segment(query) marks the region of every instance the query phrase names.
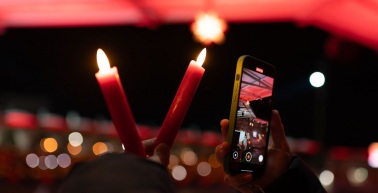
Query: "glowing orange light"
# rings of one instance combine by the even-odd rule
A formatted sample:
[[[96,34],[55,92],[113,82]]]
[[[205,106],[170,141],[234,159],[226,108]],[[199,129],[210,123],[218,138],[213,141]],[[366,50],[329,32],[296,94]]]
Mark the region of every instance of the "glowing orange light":
[[[41,148],[43,151],[51,153],[57,150],[58,146],[58,145],[57,141],[53,138],[45,138],[41,140],[40,143]]]
[[[191,27],[191,29],[194,34],[196,39],[201,42],[205,44],[210,44],[213,42],[219,44],[223,43],[223,42],[225,38],[224,33],[227,29],[227,23],[223,20],[218,17],[215,13],[200,13],[196,18]]]
[[[95,155],[99,155],[107,152],[108,150],[108,149],[107,145],[103,142],[98,142],[94,144],[92,148],[93,152]]]
[[[73,155],[78,155],[82,150],[82,146],[80,145],[76,146],[72,146],[69,142],[67,145],[67,149],[70,154]]]
[[[368,148],[368,153],[371,154],[375,152],[376,151],[378,151],[378,142],[374,142],[370,144]]]

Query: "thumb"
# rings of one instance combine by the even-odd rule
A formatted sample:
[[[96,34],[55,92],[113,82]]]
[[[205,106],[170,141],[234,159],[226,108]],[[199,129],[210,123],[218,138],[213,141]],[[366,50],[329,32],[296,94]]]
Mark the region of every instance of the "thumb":
[[[159,159],[160,163],[165,166],[168,166],[169,162],[170,154],[170,147],[166,144],[162,143],[160,144],[156,147],[154,152],[154,156],[156,155]]]
[[[284,127],[281,120],[279,112],[277,110],[273,110],[272,113],[271,128],[271,132],[273,143],[273,148],[282,150],[288,152],[290,152],[290,148],[287,141],[284,129]]]

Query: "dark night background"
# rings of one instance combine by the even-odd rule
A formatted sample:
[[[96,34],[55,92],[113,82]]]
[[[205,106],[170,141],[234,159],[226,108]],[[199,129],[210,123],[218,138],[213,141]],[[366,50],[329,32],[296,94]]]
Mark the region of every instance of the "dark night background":
[[[239,56],[248,54],[273,64],[277,67],[279,74],[274,101],[275,106],[280,112],[288,135],[295,138],[306,138],[319,140],[326,146],[342,145],[353,146],[366,146],[377,139],[378,131],[375,122],[378,91],[377,68],[378,62],[376,52],[365,47],[343,40],[336,44],[332,41],[336,39],[326,32],[310,27],[300,28],[290,23],[268,23],[266,24],[234,24],[229,26],[225,43],[221,45],[212,45],[207,47],[207,57],[203,66],[206,70],[183,124],[183,128],[197,127],[203,130],[219,131],[219,123],[222,118],[228,118],[235,65]],[[162,123],[190,60],[195,59],[204,46],[194,40],[188,25],[164,25],[154,29],[126,26],[71,28],[9,28],[0,38],[1,76],[0,80],[1,108],[17,107],[35,112],[42,106],[47,107],[52,112],[64,115],[70,110],[75,110],[83,116],[94,118],[101,116],[109,117],[105,103],[94,75],[98,70],[96,59],[96,50],[101,47],[107,55],[112,66],[117,66],[127,96],[137,123],[158,125]],[[308,78],[311,73],[318,70],[325,73],[327,82],[324,88],[317,89],[310,86]]]

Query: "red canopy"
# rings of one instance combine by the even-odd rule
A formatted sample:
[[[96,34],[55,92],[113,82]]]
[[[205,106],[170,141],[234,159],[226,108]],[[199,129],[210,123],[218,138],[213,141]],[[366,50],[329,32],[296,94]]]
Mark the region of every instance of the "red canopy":
[[[272,88],[273,80],[272,78],[262,74],[255,73],[253,74],[245,73],[242,79],[240,96],[239,96],[241,100],[239,101],[244,102],[251,101],[261,99],[268,97],[272,95]]]
[[[301,26],[314,26],[336,35],[378,50],[378,1],[374,0],[272,0],[261,1],[241,0],[214,0],[210,1],[188,0],[173,1],[161,0],[145,0],[141,1],[133,0],[40,0],[36,1],[20,0],[0,0],[0,20],[3,27],[52,27],[114,25],[142,25],[151,27],[168,23],[191,23],[199,12],[210,10],[214,11],[222,18],[231,23],[274,22],[293,22]]]

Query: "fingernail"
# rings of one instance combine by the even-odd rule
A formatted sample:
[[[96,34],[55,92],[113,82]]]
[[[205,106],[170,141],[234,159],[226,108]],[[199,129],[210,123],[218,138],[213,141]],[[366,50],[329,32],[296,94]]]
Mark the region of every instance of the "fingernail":
[[[219,145],[219,149],[220,153],[224,153],[224,149],[223,145]]]

